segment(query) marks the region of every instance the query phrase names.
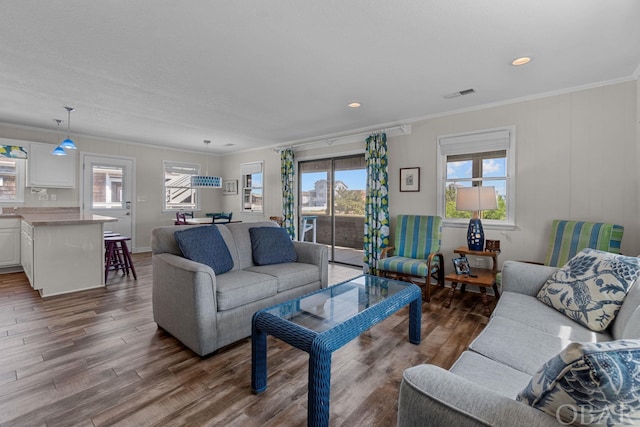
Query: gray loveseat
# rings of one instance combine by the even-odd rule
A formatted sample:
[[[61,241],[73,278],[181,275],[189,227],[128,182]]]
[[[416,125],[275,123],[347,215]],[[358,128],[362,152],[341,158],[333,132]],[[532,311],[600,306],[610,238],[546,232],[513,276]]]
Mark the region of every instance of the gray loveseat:
[[[553,417],[516,400],[516,396],[525,388],[536,371],[571,342],[601,342],[622,339],[640,339],[640,285],[632,286],[612,324],[604,332],[594,332],[568,318],[563,314],[537,300],[536,295],[546,280],[557,268],[508,261],[503,264],[502,277],[503,292],[487,326],[448,371],[433,365],[420,365],[405,370],[401,386],[398,406],[398,423],[399,427],[428,426],[554,426],[563,425]]]
[[[293,242],[297,258],[296,262],[258,266],[254,264],[249,229],[253,227],[278,227],[274,222],[257,222],[253,223],[234,223],[223,225],[207,225],[218,227],[233,259],[233,269],[217,276],[211,267],[184,258],[179,246],[174,237],[174,232],[195,226],[177,226],[159,227],[152,230],[151,246],[152,250],[153,284],[152,297],[154,319],[156,323],[200,356],[207,355],[224,346],[251,335],[251,318],[256,311],[325,287],[328,283],[327,246],[305,242]]]

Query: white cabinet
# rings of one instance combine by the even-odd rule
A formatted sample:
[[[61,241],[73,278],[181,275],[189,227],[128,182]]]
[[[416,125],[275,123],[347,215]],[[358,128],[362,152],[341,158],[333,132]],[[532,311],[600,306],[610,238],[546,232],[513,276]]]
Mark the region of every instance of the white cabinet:
[[[0,218],[0,267],[8,267],[19,266],[21,262],[20,227],[20,219],[14,218]]]
[[[33,228],[28,224],[24,220],[21,223],[21,245],[20,249],[21,257],[21,264],[26,275],[32,287],[33,287],[33,245],[32,232]]]
[[[44,297],[104,286],[104,249],[103,226],[102,222],[95,222],[83,224],[41,225],[32,225],[22,220],[21,234],[21,261],[23,269],[32,287],[39,291],[40,295]]]
[[[27,187],[64,188],[76,188],[76,182],[77,156],[76,150],[66,150],[67,156],[59,156],[51,154],[56,145],[51,144],[31,143],[28,149],[27,172]]]

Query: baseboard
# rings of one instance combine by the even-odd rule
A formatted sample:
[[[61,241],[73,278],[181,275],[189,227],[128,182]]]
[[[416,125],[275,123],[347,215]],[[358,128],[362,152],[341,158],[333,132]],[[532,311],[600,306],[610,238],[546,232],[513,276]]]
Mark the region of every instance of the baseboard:
[[[8,267],[0,268],[0,274],[6,274],[11,273],[22,272],[24,271],[22,267],[20,266],[15,266],[11,267]]]

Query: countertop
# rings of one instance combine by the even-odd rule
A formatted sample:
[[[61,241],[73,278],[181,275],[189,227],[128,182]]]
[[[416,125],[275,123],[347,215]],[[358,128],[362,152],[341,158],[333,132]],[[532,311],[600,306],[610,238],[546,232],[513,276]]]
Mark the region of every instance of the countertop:
[[[0,214],[0,219],[5,218],[15,218],[23,220],[33,226],[60,225],[70,225],[87,224],[111,222],[117,221],[117,218],[99,215],[82,214],[77,207],[72,209],[64,208],[44,209],[32,208],[18,208],[13,212],[7,213],[6,211]]]
[[[74,225],[98,223],[113,222],[117,221],[117,218],[110,217],[99,215],[93,215],[79,213],[75,214],[24,214],[20,215],[24,221],[33,226],[60,225]]]

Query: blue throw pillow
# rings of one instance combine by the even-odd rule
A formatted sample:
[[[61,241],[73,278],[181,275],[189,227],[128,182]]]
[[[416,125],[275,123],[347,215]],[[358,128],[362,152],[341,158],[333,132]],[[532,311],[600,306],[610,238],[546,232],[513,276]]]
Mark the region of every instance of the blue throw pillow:
[[[249,229],[250,236],[252,247],[253,260],[256,265],[266,265],[291,262],[297,261],[297,254],[290,238],[285,228],[277,227],[254,227]]]
[[[210,266],[213,270],[215,274],[222,274],[232,269],[234,265],[230,252],[217,226],[213,225],[189,228],[184,230],[174,232],[174,236],[185,258]]]
[[[564,425],[637,425],[640,420],[640,340],[620,340],[600,343],[571,343],[560,353],[545,363],[532,378],[526,388],[518,394],[517,399],[554,417]]]

